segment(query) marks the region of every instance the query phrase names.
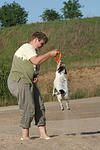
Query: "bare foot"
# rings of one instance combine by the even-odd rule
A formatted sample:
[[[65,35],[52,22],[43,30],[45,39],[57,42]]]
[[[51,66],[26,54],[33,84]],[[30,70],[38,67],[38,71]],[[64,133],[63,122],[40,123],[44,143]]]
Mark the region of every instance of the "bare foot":
[[[49,136],[44,138],[45,137],[41,137],[40,135],[40,138],[47,140],[51,139]]]
[[[29,140],[31,138],[27,137],[21,137],[21,140]]]
[[[40,138],[46,139],[50,139],[51,138],[47,135],[46,128],[45,126],[39,126],[40,136]]]
[[[21,140],[29,140],[30,139],[29,136],[29,128],[25,129],[26,128],[22,128],[22,135]]]
[[[45,138],[43,139],[50,138],[49,136],[45,134],[44,136],[44,134],[40,134],[40,138]]]

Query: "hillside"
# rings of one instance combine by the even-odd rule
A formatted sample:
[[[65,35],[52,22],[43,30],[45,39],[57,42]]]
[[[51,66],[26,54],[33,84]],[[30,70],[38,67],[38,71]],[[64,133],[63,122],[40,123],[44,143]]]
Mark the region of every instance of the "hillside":
[[[8,93],[7,89],[6,80],[9,73],[10,67],[11,69],[11,64],[14,52],[24,43],[29,42],[32,35],[34,31],[38,30],[44,32],[49,38],[49,42],[37,53],[40,55],[48,51],[52,50],[56,48],[62,53],[62,58],[65,64],[67,69],[80,68],[87,67],[100,66],[100,17],[96,18],[94,18],[76,19],[64,21],[58,21],[46,23],[34,23],[30,24],[4,28],[0,29],[0,79],[2,83],[0,86],[0,99],[12,98],[11,95],[7,94]],[[50,58],[50,59],[46,61],[48,62],[41,65],[41,74],[46,74],[48,70],[49,71],[55,71],[56,67],[56,62],[54,58]]]
[[[12,60],[11,59],[14,53],[17,49],[20,46],[24,43],[30,41],[31,36],[35,30],[40,30],[46,34],[49,38],[49,42],[45,45],[43,49],[39,51],[39,54],[42,54],[53,49],[57,48],[61,51],[62,55],[62,58],[67,65],[68,68],[79,67],[85,66],[100,65],[100,18],[88,18],[86,19],[78,19],[67,21],[57,21],[49,23],[37,23],[12,27],[8,27],[6,28],[0,29],[0,61],[2,57],[3,58],[7,58],[9,63],[10,64]],[[49,70],[53,70],[55,62],[52,57],[52,61],[49,59],[47,64],[46,62],[43,68],[46,70],[49,68]]]

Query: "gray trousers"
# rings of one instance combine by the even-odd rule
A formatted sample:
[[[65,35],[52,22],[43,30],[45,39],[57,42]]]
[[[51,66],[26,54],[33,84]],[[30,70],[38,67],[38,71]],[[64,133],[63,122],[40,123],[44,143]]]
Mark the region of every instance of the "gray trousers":
[[[42,99],[38,88],[37,85],[32,86],[31,84],[23,84],[22,80],[20,78],[19,82],[16,82],[10,79],[8,79],[8,86],[9,90],[13,96],[14,95],[17,98],[20,111],[20,126],[23,128],[29,128],[31,127],[31,123],[34,117],[35,123],[35,125],[39,126],[43,126],[46,125],[45,110],[44,103]]]

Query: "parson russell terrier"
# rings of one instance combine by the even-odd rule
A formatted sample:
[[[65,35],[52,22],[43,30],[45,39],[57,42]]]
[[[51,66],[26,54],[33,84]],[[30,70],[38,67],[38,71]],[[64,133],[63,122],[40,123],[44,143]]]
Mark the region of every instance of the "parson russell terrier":
[[[68,110],[70,110],[69,103],[69,98],[68,85],[67,80],[65,76],[65,74],[67,74],[66,68],[65,67],[65,63],[64,65],[62,60],[60,60],[60,61],[57,65],[56,76],[54,80],[54,84],[52,97],[53,96],[57,96],[58,101],[60,102],[61,110],[64,110],[64,107],[62,103],[62,99],[65,99],[66,101],[66,105]]]

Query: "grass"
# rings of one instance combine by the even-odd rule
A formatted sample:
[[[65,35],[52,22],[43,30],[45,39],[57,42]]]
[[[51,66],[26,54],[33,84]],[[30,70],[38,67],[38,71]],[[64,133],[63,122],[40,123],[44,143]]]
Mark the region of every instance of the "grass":
[[[7,86],[7,79],[11,66],[13,55],[16,50],[24,43],[29,42],[32,35],[34,31],[38,30],[44,32],[49,38],[49,42],[45,45],[43,49],[39,51],[39,55],[40,55],[46,52],[57,48],[61,51],[63,60],[68,69],[71,68],[77,68],[93,66],[100,66],[100,17],[96,18],[91,18],[79,19],[67,20],[43,23],[35,23],[23,25],[17,25],[19,26],[1,28],[0,31],[0,79],[1,83],[0,88],[0,102],[1,102],[0,106],[3,105],[15,104],[16,100],[13,101],[14,98],[10,95]],[[46,61],[48,62],[41,65],[41,72],[43,72],[55,70],[56,62],[53,57]],[[82,93],[73,93],[73,97],[81,97]],[[95,95],[99,95],[100,92],[95,93],[99,93]],[[74,96],[77,95],[79,96]]]
[[[100,96],[100,87],[99,87],[93,91],[86,91],[88,90],[85,91],[81,90],[77,90],[77,91],[72,93],[71,95],[70,93],[70,98],[71,100],[75,99],[79,99],[93,97]],[[57,97],[55,96],[56,97],[52,97],[52,84],[47,84],[47,92],[44,94],[42,94],[42,99],[43,97],[44,102],[48,102],[52,100],[53,101],[57,101]],[[41,87],[38,88],[41,89]]]

